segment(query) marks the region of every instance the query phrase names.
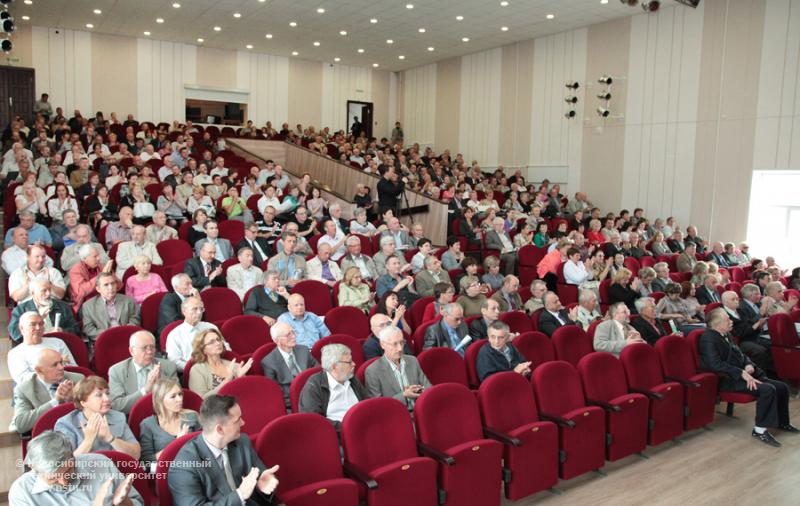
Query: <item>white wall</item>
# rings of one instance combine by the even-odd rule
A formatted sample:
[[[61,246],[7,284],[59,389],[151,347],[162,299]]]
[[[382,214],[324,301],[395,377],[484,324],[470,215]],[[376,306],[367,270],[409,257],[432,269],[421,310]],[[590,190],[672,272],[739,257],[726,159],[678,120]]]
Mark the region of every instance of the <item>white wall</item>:
[[[94,116],[92,97],[92,59],[91,36],[89,32],[33,26],[32,31],[32,59],[36,74],[36,90],[37,98],[42,93],[49,93],[51,103],[64,108],[65,114],[70,115],[74,109],[79,109],[84,116]]]
[[[467,160],[477,159],[480,164],[489,167],[496,166],[498,162],[501,131],[500,118],[501,99],[500,95],[502,56],[502,47],[461,57],[461,78],[459,132],[459,149]]]
[[[372,73],[370,69],[345,65],[335,65],[324,63],[319,64],[323,66],[322,75],[322,125],[330,127],[332,131],[343,130],[348,130],[352,122],[352,118],[347,118],[347,100],[372,102]]]
[[[137,118],[147,118],[155,122],[179,120],[184,121],[185,115],[184,84],[195,84],[197,75],[196,46],[146,39],[137,39],[137,89],[138,107]]]
[[[237,80],[237,89],[249,90],[249,99],[247,115],[247,119],[251,120],[257,125],[262,125],[269,120],[273,121],[277,118],[288,118],[289,58],[249,52],[239,51],[236,56]]]
[[[407,70],[402,73],[403,113],[403,124],[406,144],[417,142],[423,145],[434,144],[436,120],[435,114],[436,108],[436,90],[437,68],[436,64],[432,64]]]

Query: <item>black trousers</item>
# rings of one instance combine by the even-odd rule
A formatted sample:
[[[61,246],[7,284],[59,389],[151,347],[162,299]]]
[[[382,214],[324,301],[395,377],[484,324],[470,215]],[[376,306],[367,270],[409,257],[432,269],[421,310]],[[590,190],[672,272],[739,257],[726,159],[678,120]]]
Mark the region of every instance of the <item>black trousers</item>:
[[[765,378],[759,378],[760,383],[757,387],[757,391],[752,391],[745,388],[737,391],[750,394],[757,397],[755,425],[762,428],[776,427],[790,423],[789,412],[789,388],[784,382]]]
[[[759,368],[767,372],[770,377],[777,377],[770,348],[770,341],[762,337],[756,337],[755,339],[742,341],[739,347]]]

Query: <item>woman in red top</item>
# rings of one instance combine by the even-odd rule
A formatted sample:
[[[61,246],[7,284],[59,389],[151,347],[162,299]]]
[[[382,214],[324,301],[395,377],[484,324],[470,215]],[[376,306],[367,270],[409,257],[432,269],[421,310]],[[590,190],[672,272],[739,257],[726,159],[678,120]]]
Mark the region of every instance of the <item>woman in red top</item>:
[[[589,224],[589,230],[587,233],[587,240],[590,245],[600,245],[601,243],[605,242],[605,238],[601,232],[601,225],[600,221],[596,219],[592,219]]]

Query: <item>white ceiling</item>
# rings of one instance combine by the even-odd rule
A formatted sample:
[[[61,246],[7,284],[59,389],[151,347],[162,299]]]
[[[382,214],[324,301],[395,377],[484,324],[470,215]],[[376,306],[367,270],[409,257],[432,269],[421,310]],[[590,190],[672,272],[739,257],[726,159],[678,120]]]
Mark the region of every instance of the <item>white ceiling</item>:
[[[643,12],[638,8],[628,7],[615,0],[602,5],[601,0],[510,0],[504,8],[499,0],[96,0],[31,0],[31,5],[15,0],[11,8],[17,22],[52,27],[87,30],[86,23],[94,24],[91,31],[144,38],[144,31],[150,31],[150,38],[199,45],[197,38],[204,38],[203,46],[235,50],[245,50],[250,43],[253,51],[291,57],[294,50],[301,59],[331,62],[337,57],[345,64],[369,67],[378,62],[380,69],[396,71],[542,36]],[[325,8],[325,14],[317,14],[317,8]],[[180,2],[180,8],[173,8],[173,2]],[[22,21],[22,15],[30,16],[30,20]],[[664,0],[664,7],[673,4],[668,0]],[[556,16],[551,21],[545,17],[549,14]],[[93,13],[94,9],[103,10],[100,15]],[[341,30],[348,31],[346,36],[339,35]],[[213,30],[214,25],[222,28],[219,32]],[[415,5],[413,9],[406,8],[407,3]],[[160,24],[155,21],[160,17],[165,21]],[[469,42],[462,42],[462,37],[469,37]],[[506,25],[509,31],[500,31]]]

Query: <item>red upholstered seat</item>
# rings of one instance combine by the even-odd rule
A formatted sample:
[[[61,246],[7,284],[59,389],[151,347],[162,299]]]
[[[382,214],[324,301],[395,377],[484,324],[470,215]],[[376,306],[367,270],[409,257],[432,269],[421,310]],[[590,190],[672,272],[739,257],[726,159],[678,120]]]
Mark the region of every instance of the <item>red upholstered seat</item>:
[[[498,490],[501,480],[501,459],[504,445],[484,437],[479,409],[476,396],[465,387],[457,384],[440,384],[427,389],[416,401],[414,419],[422,453],[438,461],[439,471],[439,488],[444,491],[446,503],[455,505],[500,506]]]
[[[66,345],[75,360],[76,364],[79,366],[89,368],[90,364],[87,346],[79,336],[64,332],[50,332],[44,335],[47,337],[52,337],[61,339]]]
[[[97,337],[94,348],[94,370],[101,376],[107,379],[110,367],[117,363],[130,357],[129,346],[129,339],[132,334],[143,329],[141,327],[129,325],[122,325],[124,326],[113,327],[101,332]]]
[[[419,355],[423,351],[425,332],[429,326],[437,324],[440,319],[441,319],[441,315],[437,315],[434,319],[423,323],[417,327],[414,331],[413,338],[413,346],[412,350],[415,355]]]
[[[238,243],[244,238],[244,222],[237,220],[224,220],[219,223],[219,237],[229,240],[233,247],[235,248]]]
[[[313,313],[321,317],[325,315],[332,307],[331,292],[328,286],[321,282],[313,280],[303,280],[296,284],[291,291],[292,294],[301,294],[304,298],[306,311]]]
[[[331,309],[325,316],[325,324],[333,334],[347,334],[359,339],[366,339],[370,334],[370,329],[369,320],[363,311],[353,306],[344,306]]]
[[[286,408],[283,393],[279,385],[270,379],[263,376],[245,376],[235,379],[222,386],[219,390],[219,395],[229,395],[235,397],[242,411],[242,418],[246,421],[242,431],[254,436],[268,423],[274,419],[286,415]]]
[[[555,360],[555,354],[550,339],[546,334],[536,331],[529,331],[521,334],[514,339],[513,343],[516,348],[527,360],[531,362],[531,371],[539,365],[543,363]]]
[[[366,380],[365,373],[366,375],[366,370],[371,364],[382,357],[372,357],[360,365],[356,371],[355,375],[358,380],[362,385],[366,385]]]
[[[223,335],[230,345],[232,350],[239,355],[248,355],[253,353],[260,347],[268,343],[272,343],[269,333],[269,327],[265,321],[259,316],[255,315],[239,315],[231,318],[225,321],[220,329]]]
[[[771,350],[776,370],[780,379],[796,381],[800,379],[800,340],[792,317],[789,314],[777,313],[769,317],[768,324],[769,333],[771,340]]]
[[[182,447],[189,441],[201,433],[199,432],[193,432],[178,438],[163,449],[157,461],[156,474],[156,486],[159,502],[159,506],[173,506],[172,495],[168,483],[168,474],[172,466],[173,461]]]
[[[329,344],[343,344],[349,348],[356,368],[364,362],[363,348],[361,341],[350,335],[344,334],[332,334],[332,335],[324,337],[317,341],[311,349],[311,354],[318,363],[321,363],[321,358],[322,348]]]
[[[562,360],[568,362],[574,366],[577,366],[578,361],[584,356],[594,351],[591,338],[579,325],[568,325],[557,328],[553,334],[551,339],[557,360]]]
[[[645,395],[637,393],[629,393],[624,371],[621,363],[613,354],[602,352],[594,352],[585,356],[578,362],[578,368],[587,402],[602,407],[606,416],[606,431],[608,435],[606,447],[606,458],[611,462],[645,450],[647,443],[648,417],[648,401]]]
[[[344,477],[341,462],[337,434],[332,425],[323,417],[316,414],[297,413],[273,420],[261,430],[255,442],[255,449],[261,459],[268,467],[279,465],[279,482],[276,492],[279,502],[288,506],[358,506],[358,485],[352,480]]]
[[[91,453],[101,454],[109,458],[115,465],[120,472],[126,475],[135,474],[132,485],[141,496],[145,506],[152,504],[153,500],[151,489],[148,481],[145,475],[145,471],[140,462],[131,456],[125,453],[117,451],[100,450]]]
[[[477,389],[480,384],[480,381],[477,370],[477,357],[482,347],[488,344],[488,340],[482,339],[475,342],[471,343],[465,351],[464,361],[466,367],[467,375],[470,387]]]
[[[156,335],[158,328],[158,317],[161,303],[163,299],[168,292],[158,292],[150,295],[143,300],[141,307],[141,324],[143,328]]]
[[[540,365],[533,372],[531,379],[540,417],[555,422],[559,430],[560,463],[559,476],[563,479],[568,479],[602,467],[605,460],[605,417],[602,409],[595,406],[586,406],[578,373],[572,365],[567,362],[557,360]]]
[[[160,350],[165,352],[166,350],[167,337],[171,331],[183,322],[183,320],[177,320],[179,321],[172,322],[166,325],[159,336],[159,346]]]
[[[689,340],[679,336],[671,335],[658,339],[655,347],[658,352],[662,369],[665,379],[678,382],[683,386],[685,411],[684,415],[684,430],[692,430],[705,426],[713,422],[718,384],[718,379],[715,374],[706,372],[697,372]]]
[[[253,351],[251,357],[253,361],[252,367],[248,373],[250,375],[264,375],[261,365],[261,361],[275,349],[277,345],[273,342],[269,341]]]
[[[177,239],[172,239],[159,242],[156,246],[156,249],[163,261],[163,265],[168,266],[173,265],[183,260],[187,260],[193,257],[192,247],[185,240]]]
[[[85,377],[97,375],[94,371],[86,367],[78,366],[65,366],[64,369],[65,371],[70,372],[81,374]]]
[[[481,385],[478,396],[484,426],[504,444],[503,462],[504,466],[503,478],[506,498],[513,501],[555,486],[558,480],[558,463],[559,455],[558,428],[551,422],[540,420],[530,383],[522,375],[512,372],[501,372],[488,377]]]
[[[410,307],[405,316],[406,320],[413,330],[420,326],[425,320],[425,315],[428,305],[434,302],[434,297],[429,296],[427,297],[422,297],[416,300]]]
[[[204,304],[204,320],[214,322],[225,320],[242,315],[242,304],[236,292],[226,287],[211,287],[200,292],[200,296]]]
[[[148,393],[136,401],[131,408],[128,418],[128,424],[135,437],[139,440],[140,432],[140,425],[143,420],[154,414],[152,394]],[[183,408],[199,412],[203,399],[196,393],[184,387],[183,392]]]
[[[373,506],[437,505],[437,463],[428,457],[420,457],[417,452],[416,441],[410,415],[404,405],[390,398],[373,398],[360,402],[351,408],[344,417],[341,428],[342,443],[345,455],[345,466],[355,474],[369,480],[361,485],[366,488],[367,504]]]
[[[445,383],[456,383],[464,386],[468,386],[468,378],[465,365],[464,360],[457,352],[449,348],[438,347],[426,350],[419,354],[418,359],[419,364],[426,376],[433,385]]]
[[[511,332],[520,333],[528,332],[533,330],[529,316],[523,311],[509,311],[500,314],[499,319],[510,327]]]
[[[53,429],[57,420],[66,415],[75,409],[74,403],[70,402],[66,402],[51,408],[43,413],[36,421],[31,432],[31,437],[34,438],[43,432]]]
[[[644,393],[650,400],[650,420],[649,443],[654,446],[676,437],[683,432],[683,411],[684,403],[682,386],[675,381],[665,381],[662,373],[658,355],[654,348],[645,343],[637,343],[626,346],[620,354],[620,360],[623,365],[630,390]]]
[[[311,376],[321,371],[321,367],[313,367],[315,368],[310,368],[303,371],[294,378],[290,386],[290,391],[289,393],[291,409],[293,413],[299,412],[299,402],[303,387]]]

